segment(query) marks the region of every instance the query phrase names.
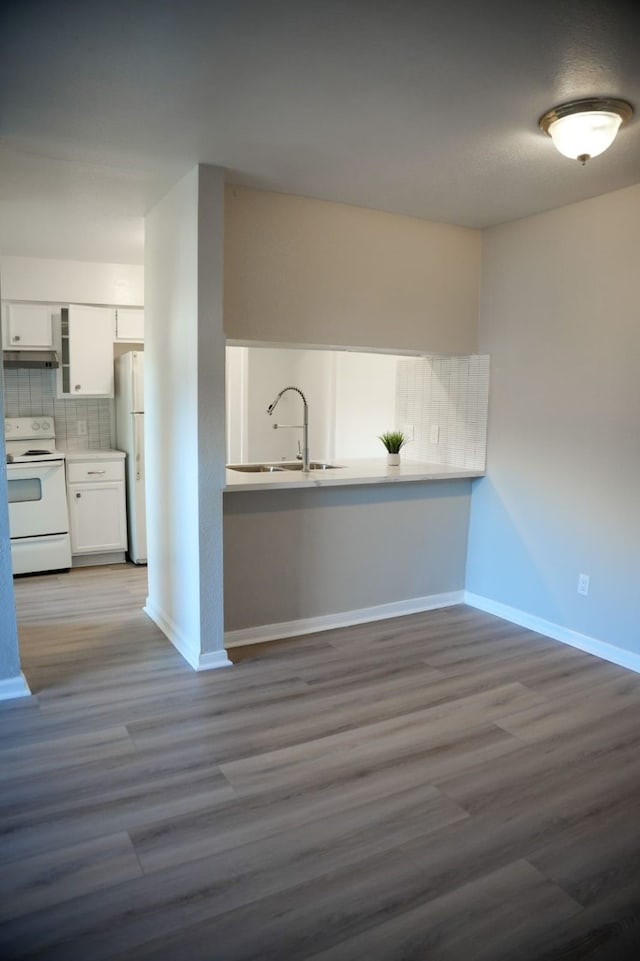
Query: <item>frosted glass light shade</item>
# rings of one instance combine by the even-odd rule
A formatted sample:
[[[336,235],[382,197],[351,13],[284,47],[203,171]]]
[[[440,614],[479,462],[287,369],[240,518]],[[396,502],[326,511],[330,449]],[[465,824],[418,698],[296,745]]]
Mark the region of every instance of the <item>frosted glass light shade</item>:
[[[611,112],[599,111],[587,113],[579,113],[563,117],[550,124],[549,133],[555,146],[561,154],[571,159],[590,158],[597,156],[606,150],[614,141],[622,120],[620,116]]]
[[[539,123],[540,128],[552,138],[554,144],[560,153],[571,159],[576,159],[584,164],[587,160],[600,154],[612,144],[621,125],[632,117],[633,109],[626,101],[610,99],[592,99],[571,102],[552,109],[541,117]]]

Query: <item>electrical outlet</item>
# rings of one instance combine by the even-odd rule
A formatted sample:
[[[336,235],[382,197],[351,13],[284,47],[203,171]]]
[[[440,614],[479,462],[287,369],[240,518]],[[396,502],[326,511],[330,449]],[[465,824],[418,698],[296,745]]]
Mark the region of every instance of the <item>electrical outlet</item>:
[[[430,429],[430,444],[439,444],[440,429],[439,425],[432,425]]]
[[[579,574],[578,582],[578,586],[577,590],[580,595],[586,596],[589,594],[590,580],[590,576],[587,574]]]
[[[87,435],[87,424],[86,420],[77,420],[77,435],[82,437]]]

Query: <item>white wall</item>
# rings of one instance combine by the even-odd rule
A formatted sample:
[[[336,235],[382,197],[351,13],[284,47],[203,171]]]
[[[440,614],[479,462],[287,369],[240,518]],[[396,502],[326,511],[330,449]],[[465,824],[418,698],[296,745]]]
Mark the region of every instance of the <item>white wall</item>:
[[[145,304],[151,321],[145,343],[145,355],[148,563],[149,591],[146,609],[189,662],[200,669],[228,663],[223,650],[222,575],[222,489],[224,482],[224,346],[222,331],[223,178],[220,170],[202,165],[187,175],[154,207],[147,218]]]
[[[309,406],[309,446],[311,459],[320,460],[384,456],[384,450],[378,438],[382,431],[395,428],[397,356],[345,351],[227,346],[228,413],[228,458],[230,462],[289,460],[296,457],[298,440],[302,440],[301,430],[273,429],[273,423],[302,424],[302,403],[294,392],[284,394],[273,415],[268,417],[265,410],[283,387],[293,385],[303,390]]]
[[[284,387],[298,387],[306,397],[309,408],[309,448],[315,458],[328,456],[325,446],[328,413],[325,395],[326,356],[319,353],[305,360],[306,351],[250,348],[247,375],[247,460],[290,460],[296,457],[299,440],[302,447],[302,430],[274,429],[273,424],[303,424],[303,407],[301,397],[292,390],[284,394],[271,417],[266,414],[267,408]]]
[[[65,303],[106,304],[124,306],[142,306],[144,302],[144,269],[141,265],[110,263],[99,263],[69,260],[6,256],[0,258],[3,299]]]
[[[402,429],[396,421],[396,380],[398,357],[390,355],[354,352],[336,352],[335,448],[335,458],[385,457],[385,452],[378,435],[388,430]]]
[[[229,187],[225,198],[225,333],[230,339],[380,348],[394,350],[412,349],[442,353],[475,352],[481,244],[481,232],[372,210],[270,192]]]
[[[227,346],[225,351],[226,369],[225,383],[226,387],[226,463],[240,463],[249,460],[246,450],[246,395],[248,356],[248,348],[243,347]]]
[[[274,423],[299,425],[303,423],[303,406],[299,395],[293,392],[284,393],[272,417],[265,410],[285,386],[295,386],[303,390],[309,406],[309,446],[312,459],[325,459],[330,456],[332,439],[334,352],[273,348],[227,346],[227,360],[228,462],[294,460],[303,435],[300,429],[274,429]]]
[[[489,419],[488,476],[474,484],[467,572],[468,591],[574,632],[640,654],[640,498],[637,491],[640,474],[640,322],[638,286],[638,253],[640,249],[640,185],[485,232],[483,239],[482,289],[479,337],[480,349],[491,355],[492,373]],[[592,584],[587,598],[577,594],[578,573],[590,574]]]

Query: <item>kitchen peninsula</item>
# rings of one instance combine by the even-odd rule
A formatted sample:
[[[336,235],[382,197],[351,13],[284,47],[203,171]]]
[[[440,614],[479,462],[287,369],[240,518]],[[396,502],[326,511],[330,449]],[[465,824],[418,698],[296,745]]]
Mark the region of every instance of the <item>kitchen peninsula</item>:
[[[472,479],[481,477],[484,471],[410,462],[391,468],[382,459],[335,462],[344,465],[333,470],[248,473],[228,469],[224,498],[224,567],[225,645],[229,647],[409,613],[461,602],[464,583],[469,513]]]
[[[381,458],[345,460],[341,458],[327,469],[310,471],[279,469],[272,472],[260,472],[244,471],[241,464],[235,469],[227,467],[225,492],[305,489],[317,487],[338,487],[375,484],[381,485],[426,481],[449,480],[483,476],[484,471],[476,469],[466,469],[448,465],[410,462],[402,463],[396,467],[388,467]]]

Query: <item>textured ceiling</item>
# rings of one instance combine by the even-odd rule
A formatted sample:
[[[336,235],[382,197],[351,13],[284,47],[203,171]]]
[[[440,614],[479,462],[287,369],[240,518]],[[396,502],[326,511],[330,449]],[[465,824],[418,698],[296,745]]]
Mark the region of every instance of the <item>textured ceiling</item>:
[[[569,99],[600,94],[627,98],[640,110],[640,3],[561,0],[463,2],[422,0],[236,0],[232,3],[198,0],[134,0],[105,2],[62,0],[24,0],[2,4],[0,15],[0,250],[54,256],[83,256],[136,261],[142,257],[140,218],[152,203],[197,161],[226,167],[230,181],[475,227],[493,225],[640,182],[640,121],[637,114],[609,151],[583,168],[560,156],[537,128],[538,117],[549,107]]]

